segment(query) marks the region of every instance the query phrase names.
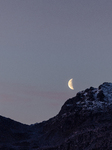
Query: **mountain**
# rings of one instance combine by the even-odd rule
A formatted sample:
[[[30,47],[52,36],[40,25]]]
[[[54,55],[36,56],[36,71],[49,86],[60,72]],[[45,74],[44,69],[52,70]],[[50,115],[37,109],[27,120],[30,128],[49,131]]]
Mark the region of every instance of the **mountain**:
[[[0,116],[0,150],[112,150],[112,83],[105,82],[97,88],[91,87],[83,91],[77,93],[75,97],[68,99],[62,107],[60,111],[56,116],[52,118],[47,121],[43,121],[43,122],[30,125],[26,125],[4,117]]]

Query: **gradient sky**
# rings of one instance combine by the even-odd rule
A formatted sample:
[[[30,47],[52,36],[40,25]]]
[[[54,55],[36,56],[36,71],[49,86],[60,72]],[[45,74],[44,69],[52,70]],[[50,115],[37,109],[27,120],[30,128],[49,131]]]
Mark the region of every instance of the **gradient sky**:
[[[78,92],[90,87],[90,86],[97,87],[104,82],[112,82],[112,66],[111,68],[112,60],[112,0],[0,0],[0,114],[2,115],[23,123],[31,124],[49,119],[57,114],[66,100],[74,96]],[[67,83],[70,78],[73,78],[74,91],[68,88]]]

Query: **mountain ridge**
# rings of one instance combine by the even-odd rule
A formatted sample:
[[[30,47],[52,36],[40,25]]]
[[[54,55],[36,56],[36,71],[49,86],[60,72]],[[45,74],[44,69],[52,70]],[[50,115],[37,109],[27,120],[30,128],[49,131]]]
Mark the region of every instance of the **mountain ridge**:
[[[50,119],[46,121],[40,123],[36,123],[31,125],[27,125],[11,120],[11,119],[0,116],[0,149],[9,150],[9,149],[14,150],[70,150],[106,150],[111,150],[112,148],[112,92],[112,83],[105,82],[97,88],[91,87],[77,93],[75,97],[71,98],[66,101],[57,115]]]

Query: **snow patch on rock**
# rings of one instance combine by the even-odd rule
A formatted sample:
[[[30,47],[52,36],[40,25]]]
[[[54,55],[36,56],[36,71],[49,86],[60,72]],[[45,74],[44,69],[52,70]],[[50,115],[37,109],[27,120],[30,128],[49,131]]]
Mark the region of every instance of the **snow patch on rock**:
[[[105,108],[109,105],[112,104],[112,83],[104,82],[106,83],[104,83],[97,88],[89,87],[91,88],[87,89],[84,91],[79,92],[78,94],[80,94],[80,98],[78,102],[76,102],[77,106],[83,107],[82,108],[82,110],[86,110],[84,109],[90,110],[97,109],[101,109],[101,110]]]

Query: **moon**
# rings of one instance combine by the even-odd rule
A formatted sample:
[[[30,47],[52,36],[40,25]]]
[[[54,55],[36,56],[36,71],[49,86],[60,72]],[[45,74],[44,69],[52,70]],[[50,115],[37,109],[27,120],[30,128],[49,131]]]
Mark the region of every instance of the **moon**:
[[[68,87],[73,90],[74,90],[73,83],[73,78],[69,80],[68,83]]]

